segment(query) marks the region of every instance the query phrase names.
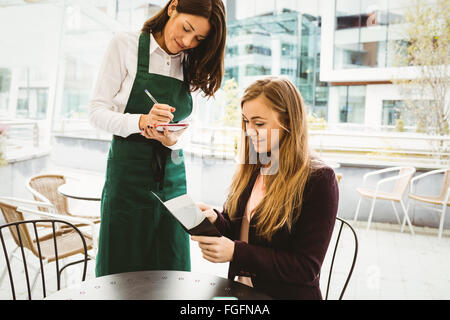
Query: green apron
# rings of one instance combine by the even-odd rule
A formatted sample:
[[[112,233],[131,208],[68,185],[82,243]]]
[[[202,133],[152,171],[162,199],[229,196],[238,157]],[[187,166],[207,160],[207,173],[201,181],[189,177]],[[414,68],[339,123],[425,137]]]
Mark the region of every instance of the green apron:
[[[185,168],[182,150],[171,150],[155,140],[149,140],[139,134],[133,134],[125,138],[114,136],[109,151],[105,184],[103,189],[101,205],[101,220],[98,253],[96,261],[96,277],[116,273],[147,270],[173,270],[190,271],[190,263],[189,236],[151,193],[152,190],[164,201],[186,193],[186,183]],[[157,74],[148,73],[149,63],[150,34],[144,32],[139,37],[138,64],[136,77],[124,112],[133,114],[147,114],[153,105],[144,90],[148,89],[159,103],[167,104],[176,108],[173,121],[177,122],[186,118],[192,111],[192,98],[187,84],[177,79]]]

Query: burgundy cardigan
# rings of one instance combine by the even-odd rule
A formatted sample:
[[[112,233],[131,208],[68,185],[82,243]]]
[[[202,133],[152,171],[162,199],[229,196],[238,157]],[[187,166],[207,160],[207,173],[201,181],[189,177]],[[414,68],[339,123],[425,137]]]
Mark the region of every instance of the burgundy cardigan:
[[[251,181],[245,190],[239,201],[237,216],[231,220],[227,212],[215,211],[218,215],[215,225],[222,234],[235,242],[235,248],[233,257],[229,267],[228,278],[232,279],[236,276],[250,276],[254,287],[275,299],[323,299],[319,286],[320,271],[332,234],[337,213],[339,196],[337,183],[334,172],[330,167],[323,167],[310,175],[306,183],[303,196],[303,203],[300,216],[292,227],[291,233],[286,226],[278,230],[273,236],[270,242],[260,237],[256,233],[255,227],[250,224],[248,244],[239,240],[242,218],[257,176],[252,177]]]

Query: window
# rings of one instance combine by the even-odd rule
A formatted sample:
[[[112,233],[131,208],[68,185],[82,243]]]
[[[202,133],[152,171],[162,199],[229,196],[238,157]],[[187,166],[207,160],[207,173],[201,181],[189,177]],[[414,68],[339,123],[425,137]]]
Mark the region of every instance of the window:
[[[366,86],[343,86],[339,88],[339,119],[341,123],[364,123],[365,111],[365,104]]]
[[[361,24],[360,13],[360,0],[336,0],[336,30],[355,28],[359,28]]]
[[[268,75],[272,74],[271,73],[271,68],[267,66],[255,65],[247,65],[245,68],[245,75],[248,76]]]
[[[336,17],[334,59],[334,65],[335,69],[342,69],[366,67],[386,67],[387,36],[388,32],[388,18],[389,16],[387,0],[336,0]]]
[[[239,77],[239,68],[238,66],[234,66],[232,67],[228,67],[225,69],[225,73],[223,82],[225,83],[226,81],[234,78],[238,83]]]
[[[227,47],[226,50],[226,57],[234,57],[238,55],[239,53],[239,47],[237,46],[233,46],[231,47]]]
[[[290,68],[281,68],[281,72],[280,73],[281,75],[285,75],[294,76],[295,74],[295,70]]]
[[[244,54],[259,54],[269,56],[271,56],[271,49],[266,47],[251,45],[253,44],[248,44],[250,45],[246,45],[244,49]]]
[[[4,68],[0,68],[0,115],[2,114],[6,114],[8,110],[9,100],[9,94],[11,83],[11,71],[8,69]]]
[[[405,101],[399,100],[383,100],[382,111],[382,125],[394,126],[397,125],[397,120],[402,120],[404,126],[412,127],[416,126],[416,122],[413,115],[406,105]],[[420,107],[428,105],[432,102],[429,100],[415,100],[411,103],[416,104]]]
[[[284,57],[295,57],[295,56],[297,52],[296,47],[294,44],[289,44],[283,43],[281,46],[281,55]]]
[[[48,88],[19,88],[17,103],[16,112],[16,117],[21,118],[40,120],[45,119],[47,114],[48,96]]]

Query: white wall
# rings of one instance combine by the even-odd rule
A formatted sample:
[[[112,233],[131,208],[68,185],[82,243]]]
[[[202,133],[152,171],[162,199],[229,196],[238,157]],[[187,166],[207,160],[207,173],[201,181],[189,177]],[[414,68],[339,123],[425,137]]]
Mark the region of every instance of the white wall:
[[[13,6],[0,9],[0,66],[7,67],[21,67],[31,65],[39,65],[45,68],[47,67],[51,69],[54,65],[58,50],[61,25],[61,7],[50,4],[46,5],[41,5]]]

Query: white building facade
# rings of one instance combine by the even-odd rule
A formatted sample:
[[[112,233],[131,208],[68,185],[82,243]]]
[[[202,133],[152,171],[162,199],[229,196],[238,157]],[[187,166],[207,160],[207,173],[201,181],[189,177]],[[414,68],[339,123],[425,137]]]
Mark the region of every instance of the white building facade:
[[[398,86],[391,83],[395,78],[412,79],[417,75],[417,69],[410,67],[394,67],[394,43],[399,43],[403,41],[402,30],[405,26],[402,21],[403,15],[408,8],[415,4],[410,1],[396,0],[330,0],[329,5],[321,7],[322,24],[321,33],[321,45],[320,76],[321,81],[330,83],[328,110],[328,123],[333,124],[351,124],[360,125],[376,130],[381,130],[394,127],[397,120],[401,118],[410,130],[414,130],[415,122],[411,115],[402,112],[403,97]],[[436,1],[430,0],[426,2],[432,5]]]

